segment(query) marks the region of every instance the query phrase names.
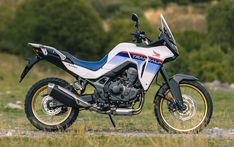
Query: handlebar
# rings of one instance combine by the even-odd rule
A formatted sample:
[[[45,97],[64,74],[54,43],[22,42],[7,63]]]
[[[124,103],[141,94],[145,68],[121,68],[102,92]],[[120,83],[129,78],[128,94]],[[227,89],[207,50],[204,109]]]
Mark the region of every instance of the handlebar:
[[[148,43],[151,42],[149,38],[145,35],[145,32],[141,31],[139,23],[138,16],[136,14],[132,14],[132,19],[134,23],[136,28],[136,32],[131,33],[132,36],[133,34],[133,41],[138,43],[142,43],[142,42],[146,44],[146,45],[150,44]]]
[[[131,35],[133,35],[133,41],[138,43],[142,43],[142,42],[146,44],[146,45],[150,44],[148,43],[152,41],[145,35],[145,32],[141,31],[135,31],[137,32],[132,32]]]

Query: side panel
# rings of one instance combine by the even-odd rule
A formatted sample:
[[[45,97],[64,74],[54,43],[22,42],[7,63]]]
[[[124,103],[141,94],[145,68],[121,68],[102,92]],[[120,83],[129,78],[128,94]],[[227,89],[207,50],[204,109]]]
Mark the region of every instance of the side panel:
[[[141,82],[143,87],[144,87],[144,90],[147,90],[149,87],[153,79],[159,70],[161,66],[162,63],[158,62],[153,63],[151,62],[147,62],[147,63],[144,70],[143,70],[141,75],[143,75],[139,78]]]
[[[67,69],[80,76],[87,79],[96,79],[124,63],[128,61],[132,62],[132,63],[137,65],[138,75],[140,81],[145,91],[146,90],[148,89],[154,77],[157,73],[162,64],[165,59],[173,56],[173,54],[168,48],[164,46],[154,47],[150,48],[138,47],[134,44],[128,43],[121,43],[115,47],[108,55],[108,58],[106,63],[103,67],[96,71],[93,71],[77,65],[68,63],[64,61],[63,60],[63,64],[67,67]]]
[[[146,55],[133,52],[123,52],[121,53],[129,54],[131,59],[137,66],[138,72],[138,76],[141,83],[145,91],[146,90],[149,88],[149,87],[153,79],[159,70],[161,66],[162,62],[162,60],[158,59],[157,60],[154,58],[147,56]]]

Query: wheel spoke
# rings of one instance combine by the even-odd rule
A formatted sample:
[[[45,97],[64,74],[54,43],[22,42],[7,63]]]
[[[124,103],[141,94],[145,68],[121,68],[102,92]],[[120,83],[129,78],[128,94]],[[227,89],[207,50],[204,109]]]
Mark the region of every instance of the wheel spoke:
[[[160,109],[162,117],[165,123],[171,128],[177,131],[182,132],[193,130],[196,128],[203,122],[207,112],[207,105],[206,100],[204,95],[199,89],[194,86],[187,84],[180,84],[180,87],[184,103],[186,105],[187,109],[181,112],[177,109],[176,112],[170,112],[169,107],[169,103],[167,99],[161,99],[160,104]],[[169,91],[168,92],[167,90],[166,95],[171,95]]]

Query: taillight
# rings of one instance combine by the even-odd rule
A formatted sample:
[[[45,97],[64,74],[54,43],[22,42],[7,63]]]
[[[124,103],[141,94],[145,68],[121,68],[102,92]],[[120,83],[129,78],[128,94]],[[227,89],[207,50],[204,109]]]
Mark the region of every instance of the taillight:
[[[38,56],[38,51],[39,53],[38,48],[35,48],[33,49],[36,56]]]

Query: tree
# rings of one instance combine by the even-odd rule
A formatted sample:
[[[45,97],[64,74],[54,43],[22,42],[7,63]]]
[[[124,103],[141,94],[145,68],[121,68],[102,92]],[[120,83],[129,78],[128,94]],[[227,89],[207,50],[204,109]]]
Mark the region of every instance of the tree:
[[[106,39],[107,46],[105,47],[106,49],[106,53],[112,49],[118,44],[122,42],[128,42],[133,43],[132,38],[134,38],[130,35],[131,33],[136,31],[132,22],[130,18],[128,19],[115,19],[111,20],[110,25],[110,29],[107,34],[108,36]],[[152,28],[147,21],[144,20],[140,21],[141,30],[145,32],[147,36],[153,40],[155,40],[156,36],[157,36],[155,32],[157,32],[157,30]],[[155,35],[152,35],[153,34]]]
[[[209,8],[208,13],[207,19],[208,25],[209,37],[211,41],[211,43],[221,45],[222,48],[226,48],[230,47],[234,48],[234,27],[233,23],[234,17],[234,1],[232,0],[223,0],[217,4],[213,5]]]
[[[0,18],[0,31],[5,26],[13,19],[15,10],[16,10],[18,6],[23,0],[1,0],[0,3],[0,11],[1,9]]]
[[[155,38],[157,38],[158,33],[158,29],[152,27],[149,23],[144,17],[144,13],[140,8],[136,7],[132,7],[128,6],[128,7],[124,5],[124,6],[121,7],[118,12],[113,15],[110,21],[109,26],[110,24],[110,29],[107,33],[106,44],[106,53],[109,51],[119,43],[124,42],[132,42],[132,36],[130,35],[131,33],[136,31],[136,30],[133,23],[131,19],[131,14],[136,12],[139,18],[140,26],[141,30],[145,32],[147,36],[153,40],[155,40]]]
[[[75,53],[78,57],[88,59],[86,58],[92,59],[97,58],[102,50],[101,49],[101,45],[103,38],[103,30],[101,21],[96,11],[92,7],[89,1],[81,0],[72,0],[68,1],[64,0],[53,0],[46,2],[39,0],[26,0],[22,6],[17,9],[15,19],[6,27],[4,31],[0,33],[1,36],[0,47],[1,48],[14,53],[27,54],[31,53],[31,50],[26,49],[27,42],[33,42],[40,43],[52,46],[59,49],[66,50],[72,53]]]
[[[208,2],[213,1],[211,0],[161,0],[163,4],[173,3],[171,2],[176,3],[182,5],[187,5],[191,3],[195,3]]]

